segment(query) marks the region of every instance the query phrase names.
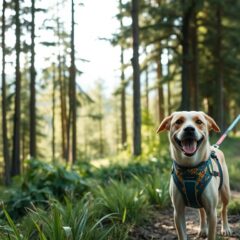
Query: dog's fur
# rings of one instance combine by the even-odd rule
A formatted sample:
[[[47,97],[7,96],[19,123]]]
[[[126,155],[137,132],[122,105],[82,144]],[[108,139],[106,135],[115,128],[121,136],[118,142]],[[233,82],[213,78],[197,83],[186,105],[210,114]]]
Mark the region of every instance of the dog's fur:
[[[209,158],[212,148],[209,142],[209,131],[212,130],[219,132],[220,130],[215,121],[209,116],[202,112],[190,111],[191,112],[183,111],[181,112],[174,112],[163,120],[158,129],[157,132],[165,130],[169,130],[169,136],[171,156],[179,165],[183,166],[192,167],[198,165],[200,162],[205,161]],[[230,191],[228,170],[225,161],[223,153],[219,150],[214,148],[214,149],[222,167],[223,173],[223,184],[220,190],[218,190],[220,182],[220,177],[213,177],[202,194],[202,200],[203,208],[199,209],[200,221],[200,225],[199,236],[204,237],[208,236],[208,240],[216,240],[217,211],[216,209],[220,198],[222,205],[222,226],[221,233],[224,235],[230,235],[231,231],[228,223],[227,214],[227,208],[230,198]],[[174,218],[176,229],[177,229],[178,239],[183,240],[187,239],[185,219],[185,204],[181,194],[175,184],[171,176],[170,185],[170,194],[174,209]],[[178,143],[177,144],[176,137],[180,142],[183,138],[188,126],[194,134],[195,141],[200,143],[195,152],[187,155]],[[216,162],[212,161],[214,170],[219,171]]]

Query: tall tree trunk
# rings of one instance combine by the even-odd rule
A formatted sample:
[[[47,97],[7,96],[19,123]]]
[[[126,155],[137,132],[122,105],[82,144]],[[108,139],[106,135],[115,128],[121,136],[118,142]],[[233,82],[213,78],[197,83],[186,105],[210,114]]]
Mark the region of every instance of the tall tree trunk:
[[[102,121],[103,123],[102,118],[102,113],[101,116],[99,120],[99,153],[100,157],[103,157],[104,150],[103,137],[103,130]]]
[[[168,115],[172,114],[171,113],[171,89],[170,74],[170,62],[169,62],[170,60],[169,55],[170,57],[169,52],[169,48],[168,51],[168,55],[167,53],[168,57],[167,72],[168,76],[167,87],[167,101],[168,111]]]
[[[53,76],[52,81],[53,79],[52,88],[53,86],[52,93],[52,162],[55,162],[56,157],[55,156],[55,114],[56,102],[55,100],[56,96],[55,98],[56,90],[56,68],[54,63],[53,68]]]
[[[61,39],[59,15],[59,4],[58,2],[57,9],[57,28],[58,42],[57,44],[59,49],[58,56],[58,78],[60,89],[60,96],[61,120],[61,135],[62,157],[66,162],[67,160],[67,134],[67,116],[66,99],[66,95],[65,82],[66,80],[64,76],[64,68],[65,60],[63,60],[63,65],[62,63],[62,59],[60,50],[61,44]]]
[[[197,20],[196,11],[195,11],[193,19],[192,36],[192,57],[193,55],[192,64],[192,77],[194,93],[193,92],[194,97],[193,102],[193,106],[194,110],[199,110],[199,87],[198,70],[199,66],[198,65],[198,37]]]
[[[194,8],[195,8],[195,0],[191,0],[191,4],[185,0],[182,0],[183,13],[182,26],[181,33],[182,31],[182,77],[181,75],[182,81],[182,91],[181,98],[182,100],[180,109],[183,110],[190,110],[190,91],[189,87],[190,79],[190,50],[190,42],[189,44],[190,38],[190,25]]]
[[[5,185],[9,185],[11,180],[10,177],[10,158],[9,153],[8,138],[7,134],[8,130],[7,123],[7,115],[6,88],[6,80],[5,67],[6,61],[5,59],[6,55],[5,36],[6,27],[5,20],[6,0],[3,0],[2,13],[2,134],[3,148],[4,168],[4,181]]]
[[[69,106],[68,110],[67,127],[67,162],[68,162],[72,161],[71,152],[71,129],[72,123],[71,125],[72,119],[72,86],[71,75],[69,76],[68,87],[68,106]]]
[[[62,143],[61,141],[62,147],[62,158],[66,160],[67,160],[67,148],[66,144],[67,134],[67,119],[66,100],[66,90],[64,86],[64,82],[65,80],[62,73],[62,68],[61,57],[59,53],[58,59],[59,63],[58,64],[58,74],[60,89],[60,97],[61,115],[61,125]]]
[[[122,148],[125,149],[127,144],[127,130],[126,113],[126,90],[125,83],[124,64],[124,49],[122,45],[121,47],[121,85],[121,132],[121,138]],[[122,0],[120,0],[119,3],[120,10],[120,14],[122,14]],[[120,22],[120,26],[122,30],[123,28],[123,24],[122,17],[121,15]]]
[[[76,92],[76,74],[75,57],[74,33],[74,23],[75,25],[74,18],[74,0],[72,0],[72,5],[71,28],[71,58],[70,77],[71,85],[72,89],[71,93],[71,101],[72,121],[72,163],[74,164],[76,161],[76,151],[77,141],[76,137],[77,127],[77,111]]]
[[[35,0],[32,0],[31,13],[32,17],[31,26],[31,42],[32,40],[31,47],[31,63],[30,74],[31,78],[30,87],[30,155],[32,158],[36,158],[36,100],[35,81],[36,77],[35,62]]]
[[[163,87],[161,82],[162,78],[162,69],[161,62],[158,58],[157,63],[157,82],[158,98],[158,110],[159,122],[163,122],[161,121],[163,120],[165,116],[164,109],[164,102]]]
[[[122,132],[121,133],[121,138],[122,148],[124,149],[126,148],[127,140],[127,130],[126,113],[126,92],[125,81],[124,66],[124,54],[122,46],[121,48],[121,128]]]
[[[145,103],[147,118],[149,121],[149,71],[148,66],[146,66],[145,75],[146,73],[145,82],[145,97],[146,95]]]
[[[19,175],[20,173],[20,164],[21,166],[20,159],[20,130],[21,120],[20,116],[21,112],[21,101],[20,103],[21,97],[20,99],[21,91],[21,83],[20,62],[20,33],[21,35],[20,28],[19,5],[19,0],[15,0],[15,10],[16,28],[15,32],[16,36],[16,43],[15,47],[16,51],[16,67],[15,65],[16,73],[15,94],[15,101],[14,120],[13,141],[13,148],[12,159],[11,174],[12,176]]]
[[[132,0],[132,12],[131,10],[132,18],[132,26],[133,48],[133,56],[132,60],[133,72],[133,129],[133,154],[136,156],[141,155],[141,105],[140,84],[140,77],[139,56],[139,24],[138,20],[139,10],[139,1],[137,0]]]
[[[224,92],[223,71],[222,47],[222,11],[220,3],[218,3],[216,13],[216,19],[217,23],[216,28],[217,32],[216,37],[216,54],[215,52],[216,60],[216,70],[215,68],[216,74],[216,78],[215,87],[216,91],[215,102],[215,112],[216,120],[221,130],[224,126],[224,97],[223,99]]]

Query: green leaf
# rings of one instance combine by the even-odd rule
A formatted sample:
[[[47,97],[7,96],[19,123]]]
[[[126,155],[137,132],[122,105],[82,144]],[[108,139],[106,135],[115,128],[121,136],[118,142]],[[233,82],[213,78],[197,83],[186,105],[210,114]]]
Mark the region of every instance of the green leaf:
[[[125,223],[127,212],[127,210],[125,206],[122,218],[122,223]]]
[[[39,233],[39,236],[40,240],[47,240],[46,236],[44,234],[41,230],[38,224],[34,221],[33,221],[35,226],[36,226],[37,229]]]
[[[22,240],[22,236],[21,235],[17,229],[17,228],[13,221],[5,209],[3,209],[3,211],[6,217],[8,222],[14,233],[16,238],[19,240]]]

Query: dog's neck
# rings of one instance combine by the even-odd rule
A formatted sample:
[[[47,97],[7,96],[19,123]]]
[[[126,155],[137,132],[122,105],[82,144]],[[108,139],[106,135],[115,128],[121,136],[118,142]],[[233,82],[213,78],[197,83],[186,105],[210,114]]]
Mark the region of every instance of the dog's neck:
[[[196,153],[192,156],[191,157],[184,155],[184,153],[179,151],[171,142],[170,148],[171,154],[172,159],[176,161],[179,165],[188,167],[192,167],[196,166],[200,163],[207,160],[209,158],[211,150],[211,147],[209,141],[206,141],[205,144],[202,144]]]

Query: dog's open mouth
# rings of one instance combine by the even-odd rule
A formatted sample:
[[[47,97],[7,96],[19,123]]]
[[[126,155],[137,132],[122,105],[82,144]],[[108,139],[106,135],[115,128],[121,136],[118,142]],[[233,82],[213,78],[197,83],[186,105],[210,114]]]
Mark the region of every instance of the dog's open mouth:
[[[193,156],[197,151],[204,138],[203,136],[200,140],[196,140],[195,138],[184,138],[183,140],[179,140],[176,136],[175,138],[175,142],[176,141],[180,148],[186,156]]]

